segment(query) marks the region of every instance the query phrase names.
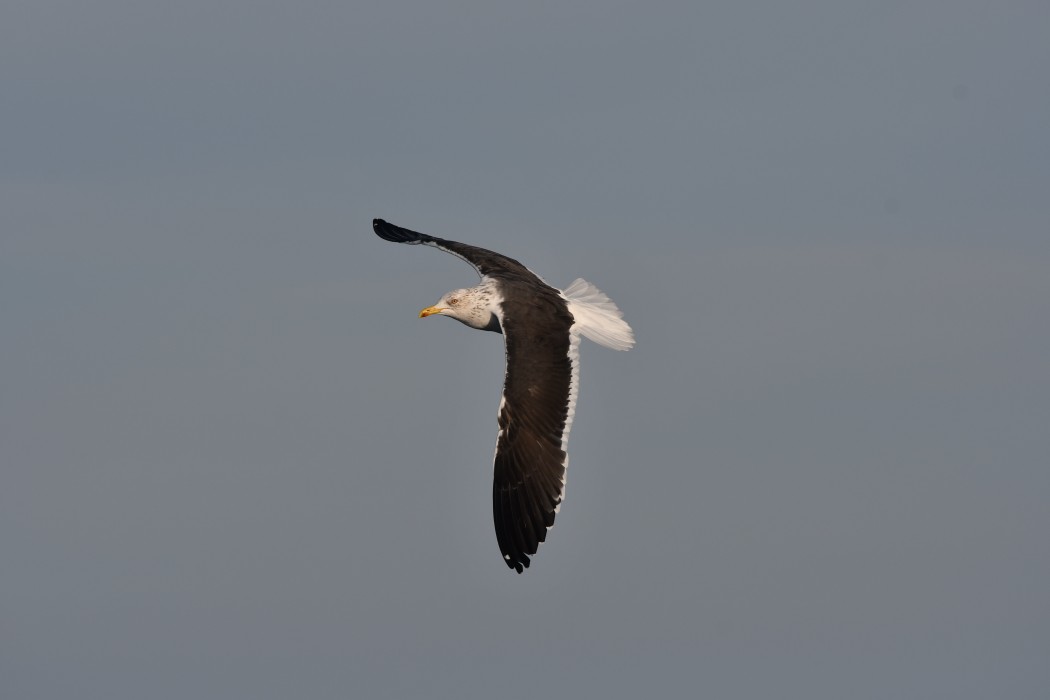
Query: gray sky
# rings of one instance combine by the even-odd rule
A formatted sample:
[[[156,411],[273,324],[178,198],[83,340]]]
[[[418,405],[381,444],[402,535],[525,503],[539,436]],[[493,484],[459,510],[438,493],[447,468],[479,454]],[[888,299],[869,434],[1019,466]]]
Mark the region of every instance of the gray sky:
[[[483,697],[942,698],[1043,698],[1050,683],[1050,269],[1050,6],[1042,2],[551,3],[6,2],[0,13],[0,322],[0,690],[9,698],[479,698]],[[473,271],[450,255],[380,242],[369,229],[373,216],[516,256],[558,287],[581,275],[606,291],[624,311],[640,342],[630,354],[586,344],[566,503],[548,541],[522,577],[503,566],[491,527],[491,462],[503,361],[500,337],[414,316],[447,290],[473,283]]]

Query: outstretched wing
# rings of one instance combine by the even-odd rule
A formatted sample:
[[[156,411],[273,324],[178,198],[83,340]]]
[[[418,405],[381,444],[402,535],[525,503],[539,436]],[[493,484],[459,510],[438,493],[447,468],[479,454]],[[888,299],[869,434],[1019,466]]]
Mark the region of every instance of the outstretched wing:
[[[571,329],[574,322],[563,299],[553,291],[513,288],[515,283],[504,283],[501,323],[505,339],[507,360],[505,383],[498,416],[499,431],[494,462],[493,515],[498,544],[506,564],[521,573],[546,537],[564,496],[568,436],[574,414],[578,389],[578,334]]]
[[[437,248],[461,258],[473,267],[479,275],[496,278],[508,276],[522,276],[540,281],[537,276],[516,260],[483,248],[439,238],[407,229],[391,224],[382,219],[373,219],[373,229],[378,236],[387,241],[417,245],[422,244]]]
[[[500,298],[498,319],[505,339],[507,363],[504,389],[498,414],[499,430],[494,461],[493,516],[498,545],[507,565],[521,573],[546,537],[564,496],[568,436],[576,405],[579,373],[578,364],[579,333],[565,297],[517,261],[482,248],[443,239],[395,226],[381,219],[373,219],[373,229],[379,237],[392,242],[428,245],[451,253],[471,264],[480,276],[494,280]]]

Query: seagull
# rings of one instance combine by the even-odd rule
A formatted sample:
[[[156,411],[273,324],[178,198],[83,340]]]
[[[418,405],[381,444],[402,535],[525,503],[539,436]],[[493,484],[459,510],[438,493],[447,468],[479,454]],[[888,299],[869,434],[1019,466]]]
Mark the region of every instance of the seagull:
[[[550,286],[518,261],[490,250],[424,234],[374,218],[373,229],[385,241],[433,247],[459,257],[472,266],[481,278],[475,287],[453,290],[419,312],[419,317],[448,316],[472,328],[500,333],[505,337],[506,366],[504,385],[497,416],[498,431],[494,461],[493,516],[497,543],[507,566],[521,574],[552,526],[565,494],[568,438],[576,408],[579,383],[579,348],[581,335],[610,349],[629,350],[635,343],[633,332],[616,305],[598,288],[579,278],[562,291]]]

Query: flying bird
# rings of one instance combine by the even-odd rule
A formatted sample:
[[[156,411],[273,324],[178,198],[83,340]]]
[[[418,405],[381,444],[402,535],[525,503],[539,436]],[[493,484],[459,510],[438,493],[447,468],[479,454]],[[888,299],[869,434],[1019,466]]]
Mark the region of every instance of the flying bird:
[[[627,350],[634,346],[633,332],[617,307],[602,291],[580,278],[563,290],[554,289],[516,260],[489,250],[401,228],[381,219],[373,219],[373,230],[386,241],[434,247],[459,257],[474,267],[481,279],[477,286],[448,292],[433,305],[419,311],[419,318],[438,315],[451,317],[472,328],[504,334],[507,367],[498,413],[498,431],[494,461],[493,516],[498,545],[507,566],[522,574],[553,524],[565,494],[568,438],[577,402],[579,379],[579,347],[581,335],[610,349]]]

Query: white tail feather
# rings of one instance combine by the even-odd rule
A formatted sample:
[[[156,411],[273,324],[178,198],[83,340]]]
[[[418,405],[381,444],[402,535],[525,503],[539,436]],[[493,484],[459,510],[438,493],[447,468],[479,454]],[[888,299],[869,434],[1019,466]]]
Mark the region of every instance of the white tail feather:
[[[575,320],[575,330],[596,343],[615,350],[629,350],[635,343],[633,332],[629,325],[622,319],[623,314],[609,298],[596,287],[582,279],[575,279],[562,293]]]

